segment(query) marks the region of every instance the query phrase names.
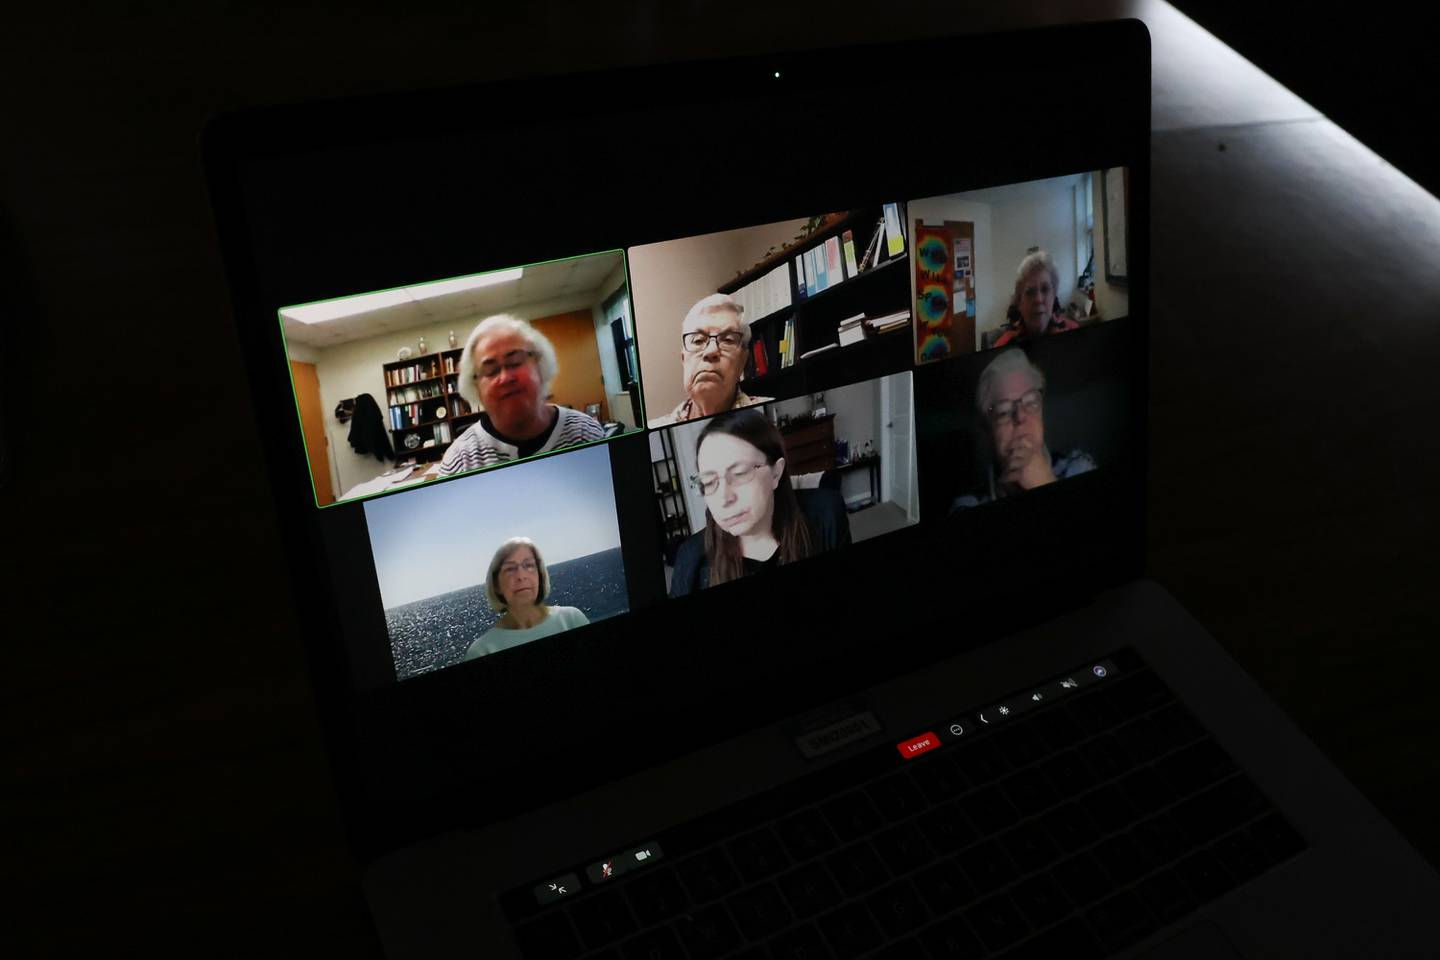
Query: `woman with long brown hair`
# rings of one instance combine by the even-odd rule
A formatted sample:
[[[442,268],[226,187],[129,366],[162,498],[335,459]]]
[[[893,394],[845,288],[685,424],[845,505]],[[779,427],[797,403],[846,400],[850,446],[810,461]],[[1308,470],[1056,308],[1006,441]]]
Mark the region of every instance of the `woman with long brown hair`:
[[[706,528],[687,539],[678,552],[671,581],[671,596],[678,596],[803,559],[851,540],[842,502],[832,490],[794,491],[786,467],[782,435],[759,410],[745,409],[722,414],[708,421],[696,442],[697,474],[690,480],[706,500]]]

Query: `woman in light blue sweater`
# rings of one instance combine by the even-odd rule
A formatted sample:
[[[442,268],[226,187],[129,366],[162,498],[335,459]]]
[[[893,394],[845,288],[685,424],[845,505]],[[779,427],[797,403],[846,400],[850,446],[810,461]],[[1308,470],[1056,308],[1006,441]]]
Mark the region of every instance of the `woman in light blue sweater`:
[[[546,605],[544,601],[550,591],[549,573],[538,548],[530,538],[516,537],[504,542],[492,557],[486,579],[486,594],[490,604],[501,616],[494,626],[470,644],[463,658],[467,661],[588,624],[586,615],[576,607]]]

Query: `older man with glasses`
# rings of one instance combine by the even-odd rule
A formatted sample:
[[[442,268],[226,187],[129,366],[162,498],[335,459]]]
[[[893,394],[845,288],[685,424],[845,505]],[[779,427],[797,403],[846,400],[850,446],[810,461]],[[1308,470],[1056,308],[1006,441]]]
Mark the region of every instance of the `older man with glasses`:
[[[649,427],[660,427],[766,402],[772,398],[748,396],[738,387],[746,364],[751,336],[749,326],[743,317],[743,307],[731,297],[718,293],[703,298],[692,307],[684,319],[681,336],[682,379],[687,397],[667,415],[649,420]]]
[[[1019,348],[1010,348],[1001,352],[981,373],[976,393],[977,410],[993,444],[994,458],[987,494],[960,496],[952,506],[952,510],[969,507],[998,498],[1012,495],[1095,469],[1095,461],[1085,452],[1076,450],[1062,455],[1051,451],[1047,445],[1044,424],[1045,376]]]
[[[479,420],[458,437],[446,451],[438,471],[441,476],[457,474],[553,450],[603,439],[605,431],[599,422],[585,413],[547,402],[548,390],[558,371],[558,362],[552,342],[529,323],[504,314],[483,319],[468,337],[461,358],[458,381],[460,395],[481,413]]]

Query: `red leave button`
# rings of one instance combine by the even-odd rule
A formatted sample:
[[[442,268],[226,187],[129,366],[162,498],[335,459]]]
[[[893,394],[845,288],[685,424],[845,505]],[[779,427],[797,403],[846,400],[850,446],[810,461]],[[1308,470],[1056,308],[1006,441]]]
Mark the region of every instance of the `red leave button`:
[[[903,758],[909,759],[940,746],[940,741],[937,735],[931,731],[920,736],[896,745]]]

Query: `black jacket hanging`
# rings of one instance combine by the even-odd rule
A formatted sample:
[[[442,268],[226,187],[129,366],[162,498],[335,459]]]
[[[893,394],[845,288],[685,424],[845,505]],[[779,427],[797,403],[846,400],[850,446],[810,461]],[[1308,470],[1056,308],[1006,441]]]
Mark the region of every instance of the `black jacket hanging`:
[[[380,461],[393,460],[395,456],[380,408],[371,395],[363,393],[355,397],[353,415],[350,422],[349,443],[356,452],[362,455],[373,455]]]

